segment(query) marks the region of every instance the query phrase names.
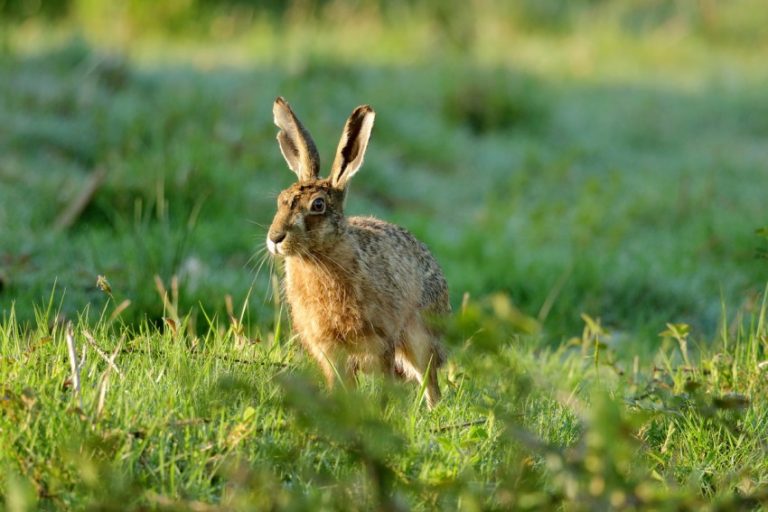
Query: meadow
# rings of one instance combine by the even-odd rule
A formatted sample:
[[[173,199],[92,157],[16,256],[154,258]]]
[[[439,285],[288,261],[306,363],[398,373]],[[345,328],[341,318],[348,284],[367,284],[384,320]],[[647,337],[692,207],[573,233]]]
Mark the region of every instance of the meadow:
[[[756,510],[768,503],[768,143],[768,15],[758,1],[710,2],[440,2],[166,2],[73,2],[0,2],[0,501],[7,510],[371,510],[610,510]],[[271,109],[277,95],[286,96],[314,137],[327,170],[346,116],[359,104],[370,103],[378,112],[365,164],[353,183],[347,207],[349,214],[372,214],[406,227],[431,248],[448,278],[454,314],[444,324],[451,358],[440,374],[445,398],[433,412],[424,408],[422,390],[374,376],[363,378],[359,389],[323,390],[319,373],[294,338],[279,290],[280,264],[265,255],[264,241],[278,192],[294,180],[277,147]],[[78,356],[73,372],[68,344]]]

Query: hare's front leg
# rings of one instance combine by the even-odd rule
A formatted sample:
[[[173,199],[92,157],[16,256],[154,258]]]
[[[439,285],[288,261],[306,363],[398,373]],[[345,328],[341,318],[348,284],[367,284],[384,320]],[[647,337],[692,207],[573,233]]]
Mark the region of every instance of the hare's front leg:
[[[319,366],[324,376],[328,390],[333,389],[336,379],[335,364],[333,360],[333,355],[332,351],[325,349],[320,343],[310,342],[306,342],[305,345],[309,353]]]
[[[318,364],[325,378],[327,387],[330,391],[334,388],[337,380],[343,380],[343,386],[350,387],[355,387],[357,382],[356,377],[358,366],[354,360],[346,360],[345,354],[339,349],[334,349],[331,344],[307,343],[306,345],[309,352],[312,357]]]

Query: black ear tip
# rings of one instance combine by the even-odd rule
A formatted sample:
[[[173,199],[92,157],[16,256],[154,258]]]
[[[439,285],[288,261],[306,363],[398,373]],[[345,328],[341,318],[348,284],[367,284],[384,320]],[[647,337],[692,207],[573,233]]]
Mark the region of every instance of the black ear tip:
[[[277,96],[274,102],[274,103],[278,105],[286,105],[287,103],[285,99],[281,96]]]
[[[357,107],[353,112],[353,116],[363,116],[374,112],[373,108],[369,105],[365,104],[367,105],[362,105]]]

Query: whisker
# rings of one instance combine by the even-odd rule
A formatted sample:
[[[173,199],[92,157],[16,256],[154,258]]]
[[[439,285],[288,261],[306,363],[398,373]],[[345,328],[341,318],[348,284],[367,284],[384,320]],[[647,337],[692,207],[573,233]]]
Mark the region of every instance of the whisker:
[[[272,302],[274,295],[274,288],[272,276],[274,275],[275,269],[274,270],[275,262],[275,258],[269,258],[269,267],[268,265],[269,272],[268,274],[269,278],[269,282],[266,290],[265,297],[265,302]]]
[[[255,258],[260,258],[262,255],[262,253],[258,251],[254,252],[253,252],[246,262],[243,264],[243,268],[253,268],[249,265],[257,259]]]
[[[250,224],[255,225],[262,229],[266,231],[266,229],[267,231],[269,226],[266,225],[250,219],[246,219],[246,223],[247,222]]]
[[[331,268],[327,265],[329,264],[336,268],[341,275],[348,278],[352,278],[352,272],[347,268],[339,263],[335,260],[329,257],[326,257],[321,260],[318,256],[314,256],[314,261],[321,265],[325,270],[327,275],[331,278]]]
[[[255,277],[258,277],[264,264],[267,260],[268,256],[266,255],[262,255],[259,260],[258,266],[256,268],[254,273]]]
[[[256,257],[260,257],[264,255],[267,250],[267,247],[262,245],[256,250],[252,254],[244,265],[244,267],[247,267]]]

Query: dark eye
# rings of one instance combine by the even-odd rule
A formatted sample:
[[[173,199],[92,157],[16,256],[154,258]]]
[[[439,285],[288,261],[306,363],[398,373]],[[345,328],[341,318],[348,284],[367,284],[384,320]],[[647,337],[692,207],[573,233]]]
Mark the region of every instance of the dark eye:
[[[318,197],[311,201],[310,211],[314,213],[323,213],[325,210],[325,201],[323,197]]]

